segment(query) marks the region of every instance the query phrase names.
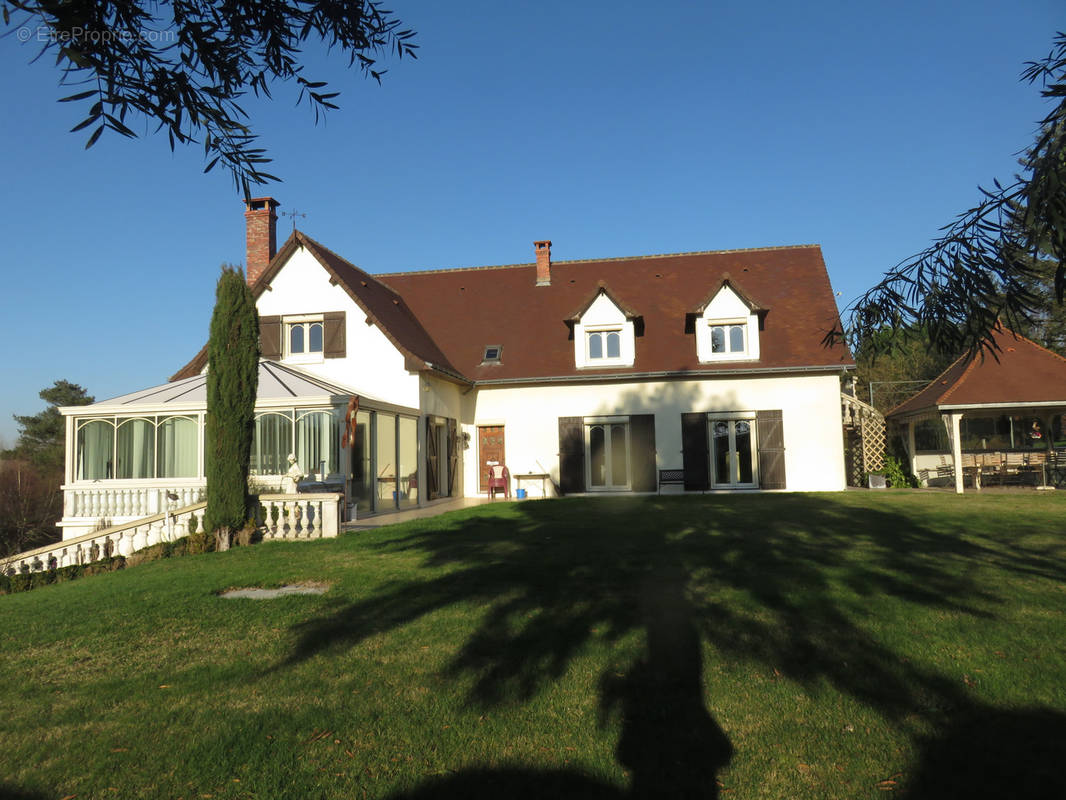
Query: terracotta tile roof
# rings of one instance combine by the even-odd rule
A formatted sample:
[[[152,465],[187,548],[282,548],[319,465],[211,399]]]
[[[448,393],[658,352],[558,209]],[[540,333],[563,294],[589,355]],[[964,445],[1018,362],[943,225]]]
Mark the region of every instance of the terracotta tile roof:
[[[413,371],[423,369],[428,365],[455,376],[459,373],[426,330],[420,317],[413,313],[402,296],[385,284],[309,237],[297,231],[293,235],[330,273],[371,320],[407,358],[407,368]],[[269,269],[253,289],[257,296],[264,290],[272,276]],[[281,265],[280,259],[276,267],[273,261],[270,269],[276,272]]]
[[[376,276],[401,294],[450,360],[464,375],[477,381],[562,377],[619,375],[652,372],[725,372],[737,370],[851,366],[853,361],[845,346],[823,347],[821,338],[840,321],[820,248],[814,244],[788,247],[691,253],[596,260],[552,262],[550,286],[535,286],[536,264],[386,274]],[[758,362],[698,363],[694,333],[686,331],[686,316],[728,280],[765,313]],[[641,315],[644,334],[637,339],[634,367],[587,370],[577,369],[568,324],[575,310],[586,306],[601,286],[609,287],[610,295]],[[485,344],[502,344],[504,357],[500,365],[481,365]]]
[[[925,388],[890,411],[885,417],[896,417],[958,406],[989,404],[1004,404],[1025,405],[1031,403],[1066,402],[1066,359],[1001,326],[993,334],[995,354],[985,353],[962,356]]]
[[[306,247],[407,358],[409,369],[425,369],[427,364],[448,376],[475,381],[516,380],[587,376],[600,378],[654,372],[726,372],[750,369],[840,368],[855,363],[844,345],[822,346],[823,335],[840,321],[820,248],[812,245],[552,262],[550,286],[537,286],[535,263],[370,275],[297,230],[288,239],[252,289],[257,298],[299,245]],[[762,318],[759,361],[699,364],[690,316],[702,301],[704,305],[727,282]],[[634,366],[580,371],[575,365],[571,326],[576,311],[586,309],[602,290],[630,317],[640,317]],[[170,379],[198,374],[206,362],[206,348]],[[482,364],[485,345],[503,346],[502,363]]]

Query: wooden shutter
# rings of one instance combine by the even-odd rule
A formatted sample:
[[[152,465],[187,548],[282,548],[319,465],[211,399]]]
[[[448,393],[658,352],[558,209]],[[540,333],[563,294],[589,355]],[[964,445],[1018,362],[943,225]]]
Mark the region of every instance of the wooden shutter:
[[[428,499],[433,500],[439,498],[438,485],[438,443],[436,427],[427,415],[425,422],[426,462],[428,494]]]
[[[756,412],[758,454],[760,487],[764,489],[786,489],[782,410],[769,410]]]
[[[582,417],[559,417],[559,446],[560,490],[562,494],[585,492],[584,426]]]
[[[655,416],[651,414],[630,416],[630,466],[632,491],[647,492],[656,491],[657,485],[655,435]]]
[[[282,356],[282,325],[280,316],[260,317],[260,354],[262,358],[276,360],[280,360]]]
[[[457,423],[455,419],[447,418],[448,466],[448,496],[455,496],[456,483],[458,467],[458,444]]]
[[[708,423],[706,413],[683,413],[681,417],[682,435],[682,451],[684,474],[685,490],[705,490],[709,488]]]
[[[328,312],[323,314],[324,332],[324,358],[346,358],[346,335],[345,312]]]

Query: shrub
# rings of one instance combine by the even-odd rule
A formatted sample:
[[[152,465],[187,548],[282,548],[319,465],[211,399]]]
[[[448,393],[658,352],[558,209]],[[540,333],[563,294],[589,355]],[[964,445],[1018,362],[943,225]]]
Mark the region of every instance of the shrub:
[[[886,456],[883,469],[877,471],[878,474],[884,475],[889,486],[895,488],[915,488],[918,484],[917,480],[906,472],[900,460],[892,456]]]

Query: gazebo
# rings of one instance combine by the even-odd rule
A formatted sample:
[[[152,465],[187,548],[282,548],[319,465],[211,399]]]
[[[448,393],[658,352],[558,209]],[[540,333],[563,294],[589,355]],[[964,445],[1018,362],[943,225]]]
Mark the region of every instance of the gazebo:
[[[922,390],[890,411],[885,418],[903,438],[913,474],[921,478],[925,486],[937,481],[953,483],[957,493],[964,492],[964,475],[972,475],[972,485],[980,490],[982,480],[1040,484],[1061,483],[1066,469],[1066,359],[999,325],[993,333],[995,350],[961,357]]]

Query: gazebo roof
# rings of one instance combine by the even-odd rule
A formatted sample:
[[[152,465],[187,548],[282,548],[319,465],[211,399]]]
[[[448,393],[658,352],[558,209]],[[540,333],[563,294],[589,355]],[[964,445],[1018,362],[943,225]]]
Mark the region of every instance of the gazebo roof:
[[[1066,404],[1066,359],[999,325],[993,332],[995,347],[994,355],[986,352],[961,357],[922,390],[890,411],[885,417],[896,418],[949,409],[963,408]]]
[[[355,394],[374,400],[363,393],[325,380],[293,367],[266,360],[260,360],[258,372],[257,404],[285,402],[298,405],[302,402]],[[206,377],[205,373],[98,402],[91,405],[63,408],[66,413],[80,416],[124,410],[131,412],[153,408],[172,408],[207,407]]]

